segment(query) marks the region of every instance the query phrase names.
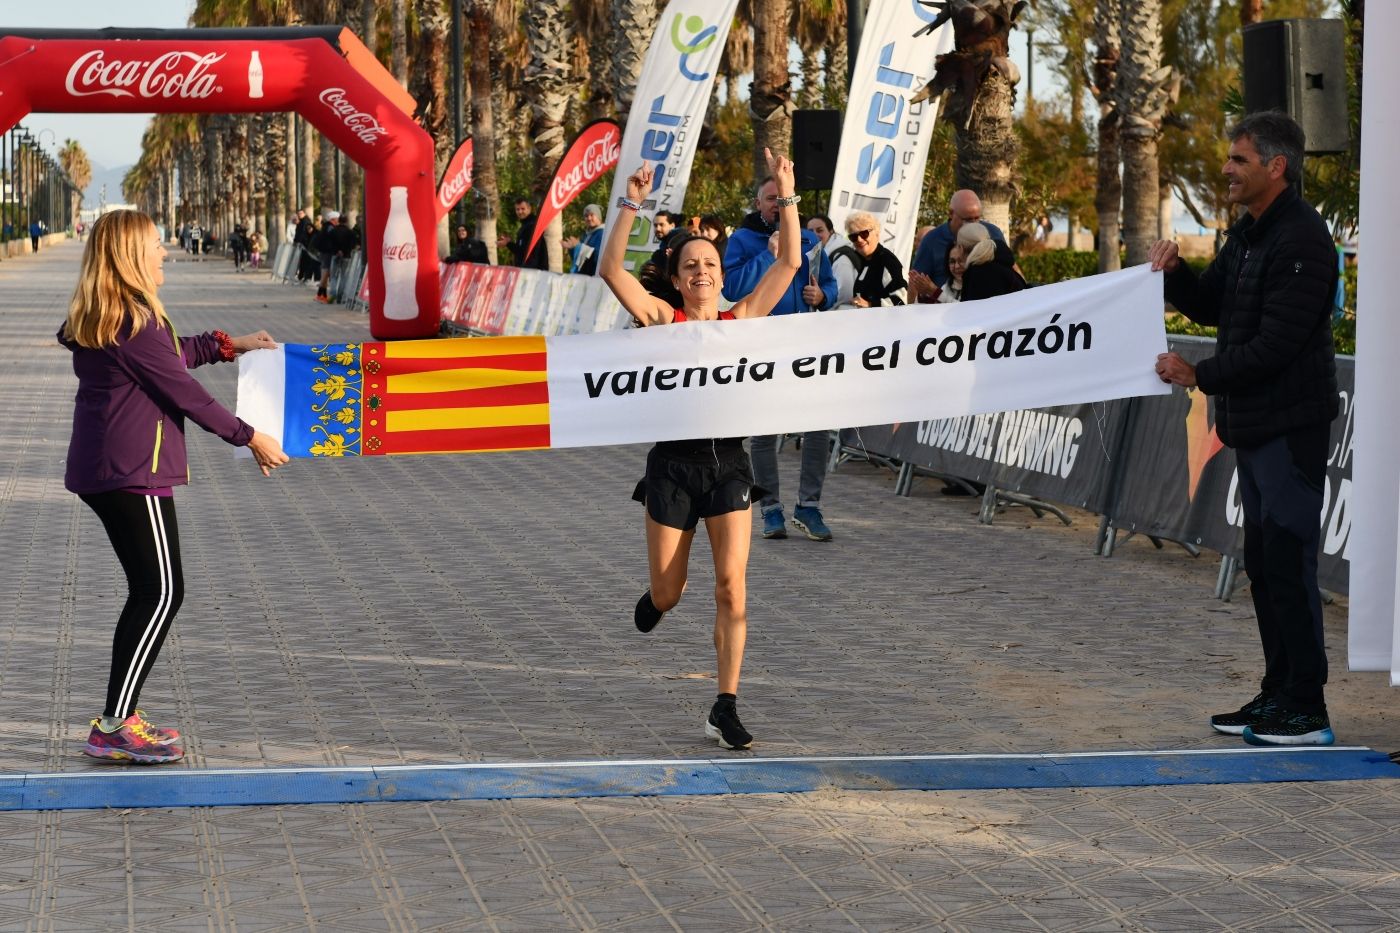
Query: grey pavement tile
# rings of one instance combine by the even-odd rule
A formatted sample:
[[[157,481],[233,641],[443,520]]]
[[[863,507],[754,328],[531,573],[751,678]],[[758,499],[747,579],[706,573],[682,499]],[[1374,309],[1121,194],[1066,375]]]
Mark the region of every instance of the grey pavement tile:
[[[89,931],[96,906],[152,929],[270,930],[339,929],[1029,930],[1386,929],[1400,928],[1400,780],[1326,784],[535,800],[0,815],[0,928]],[[641,512],[627,499],[646,455],[642,446],[475,456],[296,462],[267,481],[231,461],[223,443],[191,429],[192,487],[177,492],[189,595],[142,698],[143,708],[186,733],[187,767],[282,766],[639,757],[728,757],[699,732],[714,691],[708,543],[696,536],[688,596],[653,637],[638,637],[628,615],[646,580]],[[750,638],[740,710],[760,741],[746,756],[1239,747],[1205,729],[1206,716],[1248,699],[1259,671],[1249,600],[1213,601],[1214,563],[1129,541],[1108,561],[1089,553],[1095,518],[1077,512],[1069,529],[1005,509],[990,527],[922,482],[908,499],[891,496],[891,474],[853,461],[829,477],[824,500],[835,543],[754,541],[749,580]],[[61,487],[73,382],[66,354],[51,342],[77,267],[73,245],[0,264],[0,530],[12,546],[0,593],[0,701],[10,713],[0,746],[10,771],[102,772],[78,753],[96,705],[123,583],[96,519]],[[218,263],[174,263],[162,293],[181,331],[267,328],[284,341],[363,338],[365,318]],[[1334,661],[1329,703],[1341,741],[1400,748],[1400,729],[1383,676],[1344,671],[1345,606],[1328,606],[1326,636]],[[223,400],[234,398],[235,367],[204,367],[195,375]],[[782,458],[785,482],[797,467],[790,449]]]

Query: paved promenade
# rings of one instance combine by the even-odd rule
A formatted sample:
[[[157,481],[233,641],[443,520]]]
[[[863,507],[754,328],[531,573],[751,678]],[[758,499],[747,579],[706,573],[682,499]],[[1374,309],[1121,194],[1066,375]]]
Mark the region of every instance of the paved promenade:
[[[1239,749],[1239,740],[1212,734],[1205,719],[1254,695],[1260,654],[1246,590],[1228,605],[1211,598],[1218,560],[1131,539],[1108,561],[1090,554],[1096,518],[1077,512],[1072,528],[1011,508],[983,527],[970,500],[943,497],[926,481],[907,500],[892,495],[893,473],[853,462],[829,478],[823,500],[834,543],[754,540],[750,571],[750,636],[739,709],[757,740],[751,753],[722,753],[700,729],[715,691],[708,545],[697,535],[690,594],[650,637],[635,632],[630,612],[647,579],[641,509],[628,498],[642,469],[645,447],[462,456],[296,461],[269,479],[191,426],[192,485],[177,492],[188,595],[141,705],[186,735],[187,760],[141,776],[208,769],[435,765],[569,761]],[[979,930],[1400,930],[1400,779],[1169,786],[646,796],[0,812],[0,930]],[[61,486],[74,385],[68,354],[53,342],[78,272],[78,243],[0,263],[0,532],[8,568],[0,581],[0,774],[126,775],[80,755],[90,718],[98,713],[123,582],[97,519]],[[278,340],[298,343],[367,339],[365,316],[314,303],[311,291],[173,253],[162,295],[180,331],[268,329]],[[1344,604],[1327,608],[1331,716],[1340,744],[1400,750],[1399,696],[1380,674],[1346,672]],[[197,371],[216,396],[233,405],[236,366]],[[791,501],[798,463],[788,451],[782,481]]]

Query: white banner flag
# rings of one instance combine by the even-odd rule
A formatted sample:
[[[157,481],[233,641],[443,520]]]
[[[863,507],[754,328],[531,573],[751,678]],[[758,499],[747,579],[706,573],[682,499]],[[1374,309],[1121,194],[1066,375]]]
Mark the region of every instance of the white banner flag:
[[[910,99],[931,79],[935,57],[953,49],[953,28],[945,23],[936,33],[915,38],[913,34],[932,21],[936,12],[919,4],[918,0],[871,0],[852,77],[831,196],[829,213],[838,232],[844,232],[844,220],[851,212],[866,211],[880,219],[882,242],[905,264],[912,255],[926,163],[937,111],[936,98],[913,105]]]
[[[635,272],[657,248],[652,231],[654,214],[660,210],[681,211],[696,148],[718,66],[739,0],[671,0],[659,21],[645,58],[621,143],[621,152],[607,209],[606,231],[610,231],[620,212],[616,199],[626,194],[626,180],[644,161],[656,168],[652,190],[644,200],[643,210],[636,213],[623,266]]]
[[[694,438],[746,436],[945,418],[980,413],[1170,393],[1155,373],[1156,356],[1166,351],[1161,274],[1141,266],[961,305],[925,304],[681,325],[547,339],[550,447],[568,447]]]

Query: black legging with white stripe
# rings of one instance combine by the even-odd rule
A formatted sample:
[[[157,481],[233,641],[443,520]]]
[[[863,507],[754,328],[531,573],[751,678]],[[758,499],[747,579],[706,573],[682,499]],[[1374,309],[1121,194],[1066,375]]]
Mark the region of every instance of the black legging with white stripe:
[[[125,719],[135,711],[141,688],[155,662],[170,625],[183,600],[184,588],[174,498],[115,491],[80,496],[101,520],[128,580],[128,598],[120,615],[114,637],[112,661],[104,715]]]

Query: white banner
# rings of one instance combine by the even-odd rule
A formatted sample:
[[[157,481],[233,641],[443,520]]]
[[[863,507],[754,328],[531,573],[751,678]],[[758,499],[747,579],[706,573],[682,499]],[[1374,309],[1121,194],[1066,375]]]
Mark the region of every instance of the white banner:
[[[1390,223],[1381,221],[1400,197],[1400,177],[1388,166],[1400,137],[1400,125],[1392,119],[1394,104],[1388,96],[1400,74],[1400,59],[1376,54],[1364,73],[1361,149],[1361,220],[1367,234],[1358,263],[1356,395],[1365,402],[1357,408],[1353,500],[1367,504],[1353,515],[1350,554],[1348,661],[1351,670],[1389,670],[1391,686],[1400,686],[1400,512],[1400,479],[1396,478],[1400,454],[1400,435],[1395,430],[1395,413],[1400,403],[1400,382],[1394,378],[1394,352],[1400,345],[1400,320],[1391,309],[1400,284],[1400,267],[1392,259],[1400,238]],[[1395,35],[1400,28],[1400,4],[1371,4],[1373,35]]]
[[[912,255],[926,163],[938,106],[936,98],[912,105],[909,100],[930,80],[936,55],[953,50],[953,28],[945,23],[936,33],[913,38],[913,34],[933,20],[936,11],[913,0],[871,0],[851,82],[831,198],[829,213],[838,232],[844,232],[845,217],[855,211],[867,211],[881,220],[881,241],[905,264]]]
[[[659,21],[643,64],[623,136],[611,197],[607,205],[606,230],[610,231],[620,212],[616,199],[626,194],[626,179],[645,161],[656,169],[653,186],[634,222],[623,267],[636,271],[657,248],[652,235],[653,216],[658,210],[681,211],[696,148],[718,66],[739,0],[671,0]]]
[[[971,303],[843,310],[740,321],[711,322],[547,339],[550,447],[568,447],[693,438],[761,435],[858,425],[928,420],[980,413],[1169,393],[1155,374],[1156,355],[1166,351],[1162,275],[1141,266]]]

